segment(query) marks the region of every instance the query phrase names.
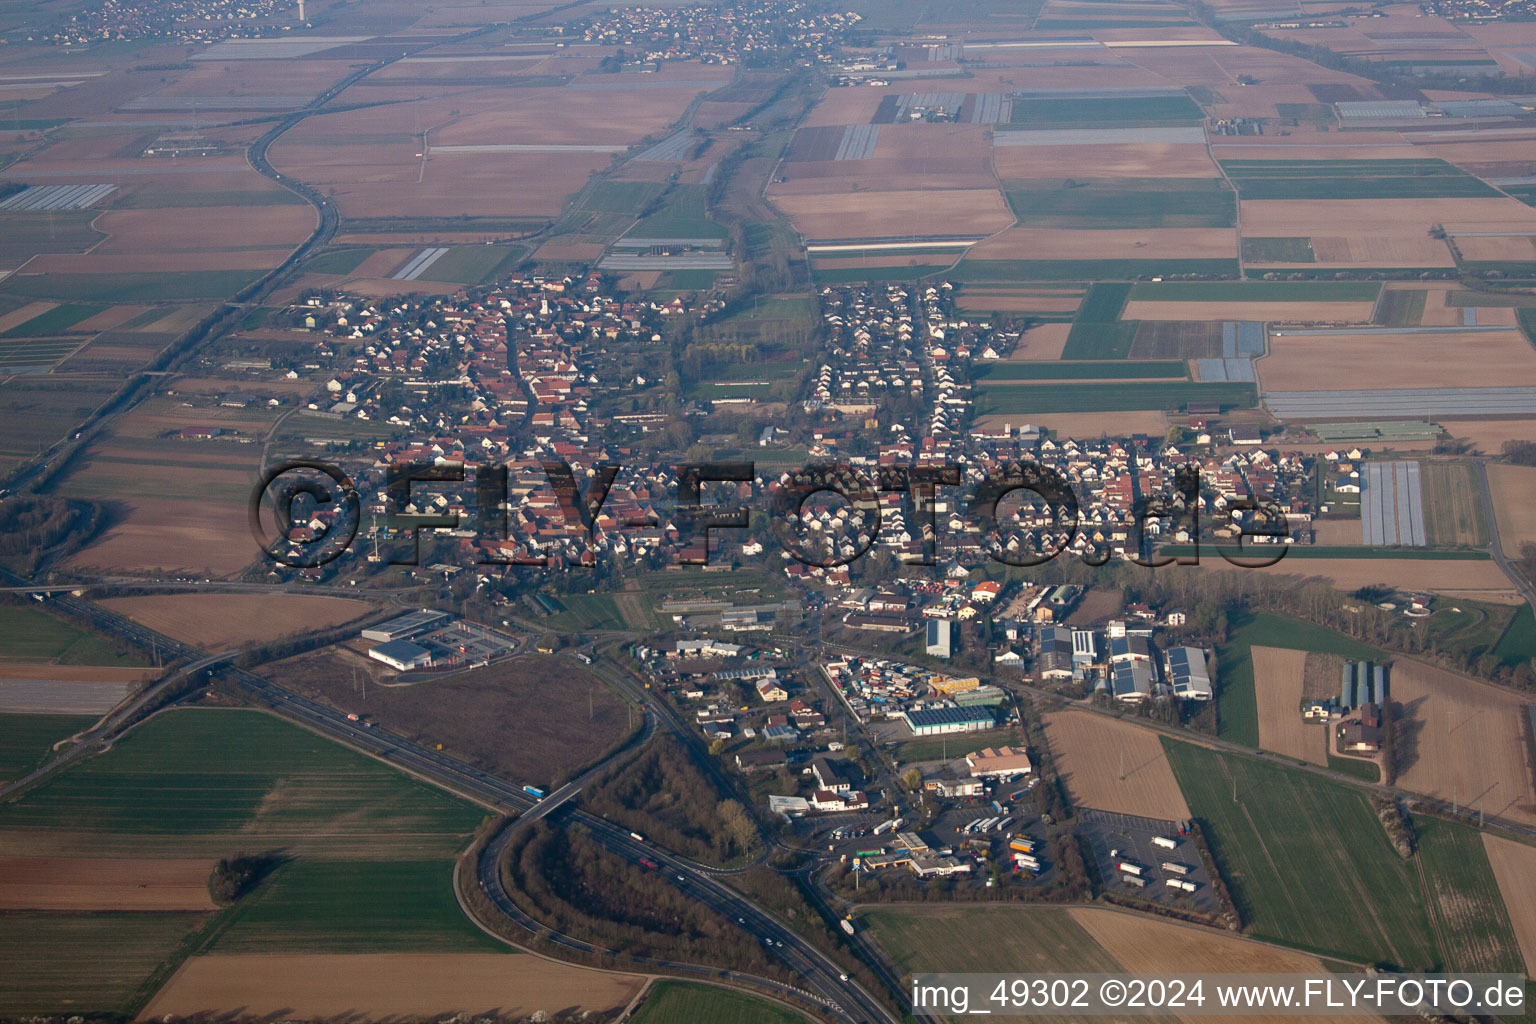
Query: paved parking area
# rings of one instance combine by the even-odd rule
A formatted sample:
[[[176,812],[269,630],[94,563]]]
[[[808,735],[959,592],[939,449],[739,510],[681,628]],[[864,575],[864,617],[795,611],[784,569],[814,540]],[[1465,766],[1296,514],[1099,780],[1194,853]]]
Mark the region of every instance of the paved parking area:
[[[1086,809],[1079,812],[1080,832],[1089,843],[1104,889],[1124,895],[1208,914],[1220,914],[1221,908],[1207,872],[1189,836],[1180,836],[1180,822]],[[1115,866],[1121,860],[1143,867],[1144,888],[1126,881],[1127,875]],[[1198,887],[1193,892],[1167,886],[1168,879],[1192,882]],[[1155,836],[1174,839],[1178,846],[1170,850],[1152,843]],[[1183,874],[1161,867],[1165,862],[1186,866],[1189,872]]]

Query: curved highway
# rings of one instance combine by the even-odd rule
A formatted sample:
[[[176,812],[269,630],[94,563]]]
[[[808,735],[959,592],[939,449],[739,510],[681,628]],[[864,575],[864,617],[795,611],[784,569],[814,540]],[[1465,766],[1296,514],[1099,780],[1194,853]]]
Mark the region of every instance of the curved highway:
[[[846,1024],[896,1024],[891,1014],[856,982],[844,979],[842,969],[827,955],[778,920],[692,862],[633,838],[627,830],[586,811],[568,811],[570,819],[585,826],[599,846],[636,864],[644,857],[661,866],[669,883],[727,917],[736,919],[747,931],[772,944],[772,952],[807,983],[805,991],[744,975],[729,975],[742,982],[765,986],[783,995],[807,999]],[[501,813],[527,814],[530,821],[554,812],[603,766],[595,767],[549,795],[544,809],[518,785],[457,761],[440,752],[348,719],[345,714],[247,671],[230,666],[221,676],[281,715],[391,763],[417,777],[456,792]],[[62,594],[51,603],[92,623],[93,627],[188,662],[184,672],[227,658],[228,654],[211,656],[82,599]],[[516,909],[502,889],[495,861],[483,856],[478,871],[480,883],[498,906],[519,924],[529,928],[531,919],[507,910]],[[657,962],[674,969],[718,976],[719,968]],[[579,940],[550,936],[551,941],[586,952],[595,948]],[[647,721],[640,735],[647,739],[655,729],[654,716],[648,702],[642,705]],[[516,819],[487,848],[502,851],[511,836]],[[0,568],[0,582],[24,586],[25,580]],[[530,930],[546,935],[548,931],[533,921]],[[59,758],[43,768],[46,772],[58,767]]]

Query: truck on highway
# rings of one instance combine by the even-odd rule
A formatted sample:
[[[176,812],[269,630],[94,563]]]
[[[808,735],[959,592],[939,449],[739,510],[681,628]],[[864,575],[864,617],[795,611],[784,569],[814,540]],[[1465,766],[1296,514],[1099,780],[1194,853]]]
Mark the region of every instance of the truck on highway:
[[[349,721],[353,722],[357,722],[360,720],[360,716],[355,713],[348,713],[346,717]]]
[[[629,831],[629,837],[637,842],[644,842],[644,837],[640,833],[633,831]]]
[[[855,929],[850,919],[845,918],[840,921],[840,927],[850,936],[855,934]]]
[[[645,858],[640,858],[638,862],[642,866],[651,870],[659,870],[657,864]]]
[[[522,788],[525,793],[532,796],[537,799],[543,799],[546,794],[542,789],[529,785],[524,785]]]

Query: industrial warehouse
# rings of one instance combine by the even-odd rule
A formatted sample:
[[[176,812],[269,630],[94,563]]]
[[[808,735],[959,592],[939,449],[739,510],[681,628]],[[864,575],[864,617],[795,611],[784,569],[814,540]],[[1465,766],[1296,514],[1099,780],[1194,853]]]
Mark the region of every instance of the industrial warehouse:
[[[484,666],[508,656],[517,649],[516,641],[484,626],[455,618],[447,613],[423,609],[362,630],[361,639],[379,642],[366,650],[369,657],[401,672],[409,672],[427,668],[446,670]]]

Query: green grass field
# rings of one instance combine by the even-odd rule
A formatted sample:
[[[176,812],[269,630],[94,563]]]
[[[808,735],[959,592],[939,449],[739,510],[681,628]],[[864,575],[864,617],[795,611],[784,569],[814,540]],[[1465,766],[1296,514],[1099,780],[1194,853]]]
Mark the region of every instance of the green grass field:
[[[1186,95],[1136,96],[1105,98],[1017,98],[1013,100],[1011,124],[1023,127],[1089,127],[1174,126],[1200,124],[1204,116],[1200,107]]]
[[[1037,906],[951,906],[866,908],[860,912],[861,920],[903,973],[1121,973],[1125,967],[1063,909]],[[1028,1019],[1049,1024],[1072,1022],[1089,1024],[1099,1018],[1084,1016],[1041,1015],[1030,1013]],[[1177,1017],[1149,1014],[1135,1019],[1148,1024],[1175,1024]],[[988,1009],[973,1003],[971,1009]]]
[[[988,384],[984,381],[978,387],[977,408],[978,414],[1027,414],[1057,412],[1101,412],[1135,410],[1156,410],[1180,408],[1192,402],[1213,402],[1225,407],[1250,408],[1257,404],[1257,388],[1253,383],[1220,383],[1135,381],[1118,383],[1050,384]]]
[[[653,984],[640,1007],[630,1019],[635,1024],[681,1024],[685,1022],[708,1022],[712,1024],[806,1024],[806,1018],[778,1004],[720,987],[676,981],[659,981]]]
[[[1364,793],[1308,773],[1164,739],[1165,749],[1191,812],[1201,822],[1220,869],[1254,937],[1361,963],[1390,963],[1405,969],[1433,969],[1445,964],[1429,920],[1424,893],[1414,867],[1395,854]],[[1463,881],[1461,873],[1437,878],[1437,882],[1458,889]]]
[[[1384,160],[1222,160],[1221,167],[1237,186],[1242,199],[1352,199],[1450,197],[1492,197],[1500,194],[1493,187],[1440,159],[1392,159]]]
[[[133,666],[145,664],[141,659],[121,654],[106,640],[82,630],[66,620],[47,613],[38,605],[0,605],[0,660],[55,661],[63,664],[113,666]]]
[[[665,186],[659,183],[619,181],[605,179],[594,184],[582,204],[582,208],[591,211],[637,215],[642,208],[662,194]]]
[[[3,337],[36,337],[56,334],[66,331],[78,323],[106,310],[108,306],[96,304],[62,304],[6,331]]]
[[[1415,818],[1418,847],[1418,862],[1445,962],[1457,971],[1522,974],[1526,971],[1506,907],[1477,831],[1471,827],[1421,815]]]
[[[648,601],[634,594],[605,592],[592,594],[576,594],[561,596],[560,601],[566,610],[549,617],[548,626],[562,631],[577,632],[596,629],[653,631],[661,627]]]
[[[1329,769],[1352,778],[1368,783],[1375,784],[1381,781],[1379,769],[1374,762],[1367,761],[1351,757],[1340,757],[1329,752],[1327,756],[1327,765]]]
[[[1221,739],[1255,748],[1259,746],[1257,703],[1250,648],[1254,645],[1312,651],[1357,659],[1388,660],[1384,652],[1329,629],[1289,617],[1267,613],[1239,615],[1232,620],[1228,642],[1217,649],[1220,671],[1218,690]]]
[[[641,219],[627,234],[639,238],[727,238],[729,230],[709,217],[707,207],[708,187],[703,185],[676,185],[664,198],[661,208]]]
[[[1530,604],[1521,606],[1495,645],[1492,652],[1502,665],[1512,666],[1536,658],[1536,619],[1533,615]]]
[[[497,245],[480,245],[476,246],[455,246],[432,264],[422,276],[434,281],[472,285],[483,283],[498,275],[504,266],[508,269],[528,251],[524,247]]]
[[[1158,276],[1187,275],[1206,277],[1236,277],[1239,269],[1237,259],[1228,259],[989,260],[966,259],[946,277],[952,281],[977,283],[1002,281],[1013,282],[1034,281],[1038,282],[1119,281]],[[944,267],[925,268],[877,268],[902,273],[894,275],[895,279],[906,279],[943,272]],[[848,280],[873,280],[878,279],[866,276]]]
[[[1095,283],[1088,288],[1080,305],[1076,317],[1076,322],[1089,323],[1116,323],[1132,291],[1132,285],[1121,283]]]
[[[197,298],[224,298],[232,295],[261,276],[262,272],[253,270],[211,270],[161,273],[77,274],[18,274],[5,278],[0,284],[0,289],[7,293],[32,297],[73,301],[116,303],[138,303]]]
[[[483,933],[460,911],[452,887],[452,862],[445,859],[422,861],[376,861],[299,859],[278,868],[251,896],[231,910],[232,919],[213,945],[218,953],[304,952],[355,953],[430,950],[434,952],[503,952],[509,947]]]
[[[1005,182],[1005,197],[1023,225],[1043,228],[1092,228],[1231,227],[1236,221],[1236,194],[1225,187],[1221,179],[1149,178],[1095,179],[1045,187],[1025,182]]]
[[[1242,242],[1242,256],[1245,261],[1261,263],[1315,263],[1315,255],[1309,237],[1243,237]]]
[[[304,263],[304,270],[308,273],[342,276],[351,274],[370,256],[377,250],[364,247],[343,249],[323,253]]]
[[[142,986],[161,964],[174,957],[185,939],[209,917],[198,913],[76,913],[0,912],[0,963],[4,964],[0,986],[0,1016],[51,1015],[67,1012],[130,1014],[137,1010]]]
[[[812,260],[812,267],[816,280],[825,284],[839,284],[868,281],[873,282],[915,280],[944,272],[949,265],[930,264],[914,266],[878,267],[853,268],[830,265],[825,260]]]
[[[1187,365],[1180,361],[1148,361],[1110,360],[1104,361],[1023,363],[1019,362],[997,362],[980,365],[973,373],[974,379],[999,383],[1009,381],[1069,380],[1188,379]]]
[[[27,832],[41,840],[62,832],[82,834],[81,844],[100,856],[118,853],[142,855],[217,856],[274,843],[299,853],[319,850],[336,856],[365,851],[371,859],[447,857],[461,849],[484,815],[480,810],[336,744],[255,710],[183,710],[161,713],[127,735],[108,752],[59,771],[17,801],[0,806],[0,827],[21,841]]]
[[[78,336],[72,338],[54,339],[39,339],[33,338],[18,340],[0,339],[0,366],[14,367],[51,366],[67,356],[82,344],[85,339]]]
[[[1351,302],[1374,301],[1381,289],[1380,282],[1315,281],[1302,282],[1236,281],[1230,282],[1145,282],[1134,285],[1130,296],[1131,300],[1193,302],[1205,301],[1302,302]]]
[[[17,779],[39,765],[47,756],[54,743],[90,726],[96,719],[91,716],[32,714],[0,714],[0,782]]]

